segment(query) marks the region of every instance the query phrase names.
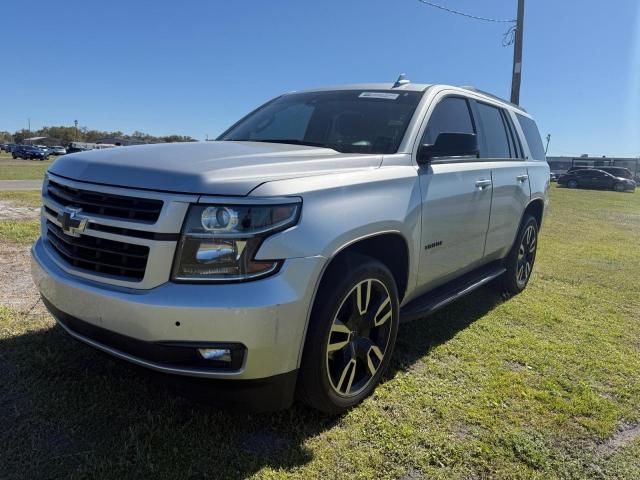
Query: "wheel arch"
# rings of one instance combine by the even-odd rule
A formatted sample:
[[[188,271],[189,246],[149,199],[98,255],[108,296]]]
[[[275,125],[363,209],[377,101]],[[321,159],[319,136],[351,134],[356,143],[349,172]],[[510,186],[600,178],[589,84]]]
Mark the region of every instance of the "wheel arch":
[[[332,270],[342,265],[350,253],[368,256],[380,261],[388,267],[394,277],[398,291],[399,302],[401,302],[408,289],[410,270],[410,253],[408,241],[400,231],[394,230],[392,231],[382,231],[357,238],[340,246],[328,259],[318,278],[313,296],[307,315],[305,327],[298,356],[298,364],[301,361],[308,331],[311,314],[318,298],[318,294]],[[395,259],[390,258],[397,247],[398,251]]]
[[[540,198],[535,198],[529,202],[524,211],[522,216],[521,223],[525,216],[525,215],[529,214],[533,216],[536,220],[538,224],[538,230],[541,229],[544,212],[544,200]]]
[[[398,231],[385,231],[364,236],[353,240],[343,245],[334,252],[329,259],[320,277],[319,287],[331,269],[340,264],[350,254],[358,254],[367,256],[380,261],[387,266],[393,275],[398,291],[400,302],[407,290],[409,279],[409,245],[405,237]]]

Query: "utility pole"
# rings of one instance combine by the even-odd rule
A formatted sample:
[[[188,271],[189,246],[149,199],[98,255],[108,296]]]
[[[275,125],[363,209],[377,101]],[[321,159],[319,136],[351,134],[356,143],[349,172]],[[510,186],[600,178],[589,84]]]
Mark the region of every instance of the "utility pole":
[[[78,138],[78,120],[74,120],[75,130],[75,139],[77,142]]]
[[[545,155],[547,154],[550,141],[551,138],[551,134],[547,134],[546,139]]]
[[[511,102],[515,104],[519,104],[522,66],[522,58],[523,38],[524,18],[525,0],[518,0],[517,22],[516,29],[514,50],[512,78],[511,95]]]

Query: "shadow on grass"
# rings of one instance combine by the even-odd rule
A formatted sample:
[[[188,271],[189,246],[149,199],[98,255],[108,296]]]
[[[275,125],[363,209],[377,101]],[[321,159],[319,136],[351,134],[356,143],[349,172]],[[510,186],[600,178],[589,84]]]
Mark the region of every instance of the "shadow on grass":
[[[0,409],[3,427],[0,431],[0,478],[57,478],[69,476],[111,478],[153,477],[168,478],[245,478],[265,467],[287,470],[309,463],[313,455],[305,441],[332,427],[341,419],[321,415],[298,404],[288,411],[268,414],[250,414],[202,405],[176,394],[147,371],[101,354],[69,337],[58,327],[0,341]],[[421,321],[401,325],[394,357],[387,381],[399,370],[406,368],[429,353],[432,348],[450,339],[500,302],[500,298],[489,289],[483,289]]]

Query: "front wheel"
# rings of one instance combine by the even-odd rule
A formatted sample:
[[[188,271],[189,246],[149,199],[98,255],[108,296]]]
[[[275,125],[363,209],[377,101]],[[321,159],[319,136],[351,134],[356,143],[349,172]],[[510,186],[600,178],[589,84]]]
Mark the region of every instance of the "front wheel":
[[[566,187],[574,189],[578,188],[578,182],[575,180],[569,180]]]
[[[539,227],[535,218],[530,215],[525,215],[523,219],[514,244],[511,251],[505,260],[506,271],[504,275],[503,284],[503,288],[506,293],[510,295],[514,295],[523,291],[526,287],[529,281],[534,265],[537,249],[538,231]]]
[[[373,392],[389,364],[395,343],[399,320],[399,302],[397,289],[393,276],[387,267],[377,260],[362,255],[351,255],[332,265],[323,280],[315,301],[306,338],[299,379],[299,397],[310,406],[330,414],[339,414],[358,404]]]
[[[622,183],[619,182],[614,184],[614,190],[617,192],[624,192],[625,190],[625,185]]]

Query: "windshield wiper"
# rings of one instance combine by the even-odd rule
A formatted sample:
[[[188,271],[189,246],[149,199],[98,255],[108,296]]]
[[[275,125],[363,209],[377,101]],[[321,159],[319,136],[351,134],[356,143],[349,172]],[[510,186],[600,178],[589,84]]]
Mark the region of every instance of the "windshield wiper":
[[[319,147],[332,149],[338,151],[334,145],[317,142],[313,142],[309,141],[294,139],[248,139],[233,138],[224,140],[231,141],[243,141],[256,142],[273,143],[277,143],[299,145]]]

